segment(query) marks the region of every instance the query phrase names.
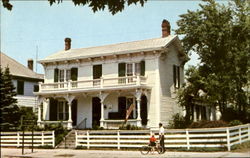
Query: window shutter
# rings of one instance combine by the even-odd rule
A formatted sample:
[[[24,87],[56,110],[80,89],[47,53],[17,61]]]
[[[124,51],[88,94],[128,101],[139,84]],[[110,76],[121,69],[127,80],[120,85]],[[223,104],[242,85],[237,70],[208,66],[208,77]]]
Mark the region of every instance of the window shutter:
[[[140,65],[141,64],[140,68],[141,70],[141,74],[140,72],[141,76],[145,76],[145,61],[141,61]]]
[[[78,68],[71,68],[71,80],[73,81],[77,81],[78,75]]]
[[[119,63],[118,68],[118,76],[120,77],[125,76],[125,68],[126,64],[124,63]]]
[[[58,74],[59,70],[57,69],[58,68],[54,69],[54,82],[58,82]]]
[[[50,98],[50,107],[49,105],[50,109],[50,112],[49,110],[50,116],[50,121],[56,121],[57,119],[57,100],[52,98]]]
[[[176,88],[176,67],[177,66],[173,65],[173,76],[174,88]]]
[[[177,66],[177,76],[178,84],[178,88],[180,88],[180,66]]]

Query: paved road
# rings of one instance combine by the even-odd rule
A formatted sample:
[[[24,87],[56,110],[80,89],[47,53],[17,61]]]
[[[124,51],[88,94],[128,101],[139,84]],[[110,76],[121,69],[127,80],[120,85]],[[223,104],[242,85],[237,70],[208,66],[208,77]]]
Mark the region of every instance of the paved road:
[[[59,158],[66,158],[64,157],[71,158],[144,158],[173,157],[226,157],[250,157],[250,151],[241,153],[231,152],[167,152],[161,155],[157,154],[141,155],[139,151],[117,151],[103,150],[105,151],[99,150],[82,150],[60,149],[35,149],[33,154],[30,149],[25,149],[25,155],[21,155],[21,149],[2,148],[1,155],[2,158],[20,158],[18,157],[27,158]]]

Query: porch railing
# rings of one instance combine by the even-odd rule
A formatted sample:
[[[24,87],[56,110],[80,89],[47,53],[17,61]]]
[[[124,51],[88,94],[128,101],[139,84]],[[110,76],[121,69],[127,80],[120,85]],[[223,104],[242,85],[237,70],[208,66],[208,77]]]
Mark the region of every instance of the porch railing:
[[[142,76],[128,76],[124,77],[107,78],[93,79],[89,80],[71,81],[71,80],[67,82],[49,83],[39,83],[39,90],[40,92],[45,91],[54,91],[69,90],[86,89],[105,88],[111,87],[124,86],[135,86],[146,85],[146,77]]]

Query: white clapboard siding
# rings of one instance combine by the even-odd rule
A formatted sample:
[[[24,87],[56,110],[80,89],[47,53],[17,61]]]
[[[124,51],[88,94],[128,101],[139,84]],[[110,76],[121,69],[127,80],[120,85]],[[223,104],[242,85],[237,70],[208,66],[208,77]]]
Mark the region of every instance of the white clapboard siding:
[[[17,132],[1,132],[1,147],[21,147],[23,142],[23,133],[19,131]],[[50,146],[55,147],[55,138],[54,131],[45,131],[47,132],[41,131],[35,131],[33,135],[33,146]],[[24,146],[32,146],[32,132],[25,132],[24,135]]]
[[[36,107],[37,103],[36,97],[34,96],[18,96],[14,97],[16,98],[18,103],[16,103],[20,106],[29,107]]]
[[[170,129],[165,131],[165,147],[170,148],[185,148],[189,149],[195,147],[209,148],[210,147],[227,147],[229,152],[231,150],[231,146],[236,144],[240,144],[246,141],[250,140],[250,124],[241,125],[232,127],[213,128],[193,129]],[[157,133],[158,131],[141,130],[133,131],[122,131],[119,130],[115,131],[75,131],[76,137],[75,147],[79,147],[80,146],[89,148],[91,147],[98,148],[98,147],[102,148],[104,147],[121,149],[119,148],[138,148],[148,144],[149,143],[150,133]],[[158,138],[158,135],[155,136]]]

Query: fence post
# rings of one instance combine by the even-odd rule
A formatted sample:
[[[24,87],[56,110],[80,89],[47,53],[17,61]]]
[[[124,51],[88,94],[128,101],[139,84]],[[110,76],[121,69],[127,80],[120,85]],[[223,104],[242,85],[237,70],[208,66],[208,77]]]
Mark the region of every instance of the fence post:
[[[20,147],[20,134],[21,133],[17,132],[17,147]]]
[[[187,147],[188,151],[190,149],[190,145],[189,138],[189,132],[187,128],[186,131],[186,135]]]
[[[118,129],[117,134],[117,141],[118,147],[116,148],[120,149],[120,131]]]
[[[54,132],[56,131],[52,131],[52,143],[53,149],[55,146],[55,133]]]
[[[87,131],[87,149],[91,148],[90,147],[89,136],[89,131]]]
[[[239,143],[241,144],[242,143],[241,136],[241,127],[239,127]]]
[[[226,129],[227,135],[227,145],[228,151],[232,150],[230,148],[230,132],[229,128]]]
[[[41,136],[42,146],[44,146],[44,132],[43,130],[41,134],[43,134]]]

